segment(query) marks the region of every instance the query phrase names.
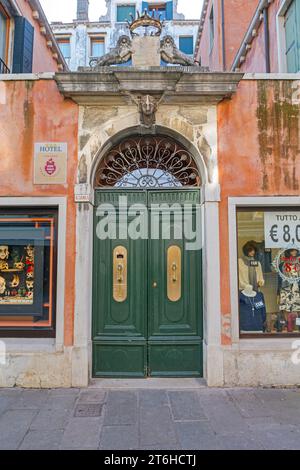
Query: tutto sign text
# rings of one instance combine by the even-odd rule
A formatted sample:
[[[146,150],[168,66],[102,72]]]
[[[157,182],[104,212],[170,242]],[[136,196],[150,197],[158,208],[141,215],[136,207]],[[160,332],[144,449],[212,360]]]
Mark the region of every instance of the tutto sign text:
[[[35,143],[34,162],[34,184],[65,184],[67,181],[67,143]]]
[[[266,212],[264,218],[265,216],[264,226],[265,224],[265,248],[289,248],[292,246],[300,246],[300,214],[299,210],[294,212]]]

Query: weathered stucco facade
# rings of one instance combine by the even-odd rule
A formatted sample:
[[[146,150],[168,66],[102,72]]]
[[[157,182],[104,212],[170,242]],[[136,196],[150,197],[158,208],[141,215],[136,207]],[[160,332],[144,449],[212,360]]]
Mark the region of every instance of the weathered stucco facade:
[[[94,174],[99,163],[113,145],[132,134],[161,134],[175,138],[194,155],[202,180],[201,194],[204,235],[203,283],[204,345],[204,375],[210,386],[296,385],[300,380],[299,367],[291,361],[293,338],[240,338],[239,334],[235,208],[239,205],[274,205],[283,206],[300,205],[299,194],[299,96],[296,76],[288,75],[283,79],[275,76],[244,76],[237,74],[214,74],[202,73],[192,68],[181,67],[165,70],[105,69],[100,73],[59,74],[54,77],[10,77],[0,82],[1,152],[3,156],[0,195],[1,205],[25,206],[46,204],[59,207],[57,310],[56,339],[7,338],[8,363],[0,368],[0,386],[49,387],[86,386],[91,378],[91,362],[92,282]],[[68,142],[68,176],[66,185],[38,186],[33,185],[33,143],[44,141]],[[141,125],[139,111],[133,99],[136,93],[153,95],[160,99],[154,127],[147,129]],[[86,198],[75,204],[74,193]]]

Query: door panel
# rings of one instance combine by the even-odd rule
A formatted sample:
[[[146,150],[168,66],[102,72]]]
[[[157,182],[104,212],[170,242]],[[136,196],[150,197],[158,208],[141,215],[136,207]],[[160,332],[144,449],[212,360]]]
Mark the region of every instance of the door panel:
[[[171,204],[178,204],[178,214],[174,209],[168,217],[163,211],[151,210],[152,220],[155,215],[159,220],[160,232],[162,236],[156,240],[149,240],[149,283],[150,289],[149,294],[148,321],[149,329],[148,340],[149,362],[149,374],[153,376],[180,376],[193,375],[198,376],[202,375],[201,345],[202,339],[202,321],[201,266],[202,262],[201,251],[187,251],[184,236],[181,240],[174,238],[176,225],[179,233],[180,221],[181,208],[183,203],[199,202],[199,191],[161,191],[149,192],[149,201],[158,200]],[[179,275],[181,279],[180,295],[177,300],[170,300],[168,292],[170,288],[170,274],[172,278],[172,266],[170,267],[168,261],[171,248],[181,254],[181,258],[176,269],[181,271],[175,274],[174,285],[178,282]],[[163,239],[165,230],[163,228],[165,222],[171,227],[169,239]],[[194,222],[196,216],[195,212],[191,212]],[[176,255],[171,261],[176,260]]]
[[[119,196],[126,195],[129,205],[134,203],[153,204],[177,204],[177,212],[158,211],[154,209],[148,212],[150,230],[154,214],[160,231],[158,238],[145,240],[120,239],[118,233],[115,240],[100,240],[95,236],[94,249],[93,309],[93,376],[98,377],[142,377],[146,375],[159,376],[202,376],[202,330],[201,251],[186,251],[186,239],[176,239],[172,230],[178,227],[179,215],[183,203],[199,203],[199,190],[167,191],[101,191],[96,192],[95,203],[95,229],[104,216],[97,216],[97,208],[100,203],[110,204],[116,208],[118,226],[120,222],[120,216],[125,210],[119,207]],[[162,232],[166,220],[170,230],[170,235]]]
[[[94,291],[93,300],[93,360],[94,376],[145,376],[147,322],[147,266],[145,254],[147,250],[147,240],[120,240],[117,236],[117,240],[100,240],[95,236],[94,257],[94,278],[93,287]],[[113,262],[119,262],[116,258],[121,252],[126,253],[127,266],[123,275],[127,280],[126,296],[116,296],[117,281],[115,272],[117,268]],[[118,205],[119,197],[125,193],[117,191],[109,193],[101,192],[97,193],[96,202],[96,207],[101,203],[110,204],[115,207],[118,227],[120,226],[120,209]],[[146,202],[146,193],[137,191],[133,193],[125,194],[128,198],[128,204]],[[103,217],[98,217],[95,208],[95,227]],[[132,219],[128,218],[129,224]]]

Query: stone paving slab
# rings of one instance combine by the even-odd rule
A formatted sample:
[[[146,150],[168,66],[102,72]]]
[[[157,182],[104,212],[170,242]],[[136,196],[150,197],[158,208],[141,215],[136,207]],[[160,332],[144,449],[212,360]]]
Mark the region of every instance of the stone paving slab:
[[[95,386],[85,389],[26,390],[20,389],[0,389],[0,449],[19,449],[38,450],[57,449],[150,450],[215,450],[232,449],[237,450],[300,449],[300,389],[211,389],[201,386],[195,387],[195,382],[189,381],[184,389],[184,381],[162,381],[163,387],[159,387],[160,381],[156,380],[146,389],[144,380],[142,388],[132,386],[139,381],[120,387],[114,382],[112,388]],[[97,407],[97,416],[85,416],[84,410],[93,411]],[[78,415],[78,409],[83,410]]]

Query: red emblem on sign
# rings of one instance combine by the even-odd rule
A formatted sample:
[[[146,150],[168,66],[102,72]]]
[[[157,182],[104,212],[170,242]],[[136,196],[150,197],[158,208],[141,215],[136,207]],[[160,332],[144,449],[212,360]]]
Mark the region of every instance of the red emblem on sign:
[[[51,176],[55,173],[56,169],[56,167],[55,163],[51,157],[46,163],[45,168],[46,173],[50,176]]]

